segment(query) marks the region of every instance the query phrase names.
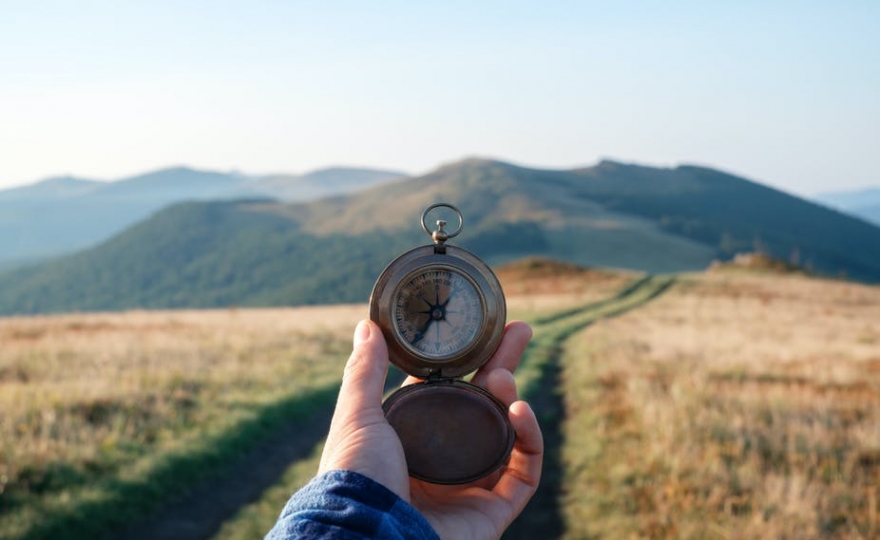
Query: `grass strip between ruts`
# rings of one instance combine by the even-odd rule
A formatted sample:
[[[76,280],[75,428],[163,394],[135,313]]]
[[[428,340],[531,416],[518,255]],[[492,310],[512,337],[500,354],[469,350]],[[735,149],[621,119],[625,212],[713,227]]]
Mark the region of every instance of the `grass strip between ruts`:
[[[535,384],[549,364],[558,358],[563,342],[576,332],[585,328],[597,320],[615,316],[638,307],[661,294],[674,283],[674,278],[669,276],[648,276],[635,281],[610,298],[559,313],[544,316],[533,321],[534,336],[526,351],[523,364],[517,374],[517,382],[522,396],[526,399],[530,398],[533,392],[540,391],[540,386]]]
[[[517,378],[521,396],[532,404],[542,428],[545,444],[545,451],[541,483],[537,492],[524,511],[504,534],[504,540],[530,539],[537,537],[558,537],[564,533],[564,520],[561,512],[562,478],[561,448],[564,443],[561,427],[564,411],[563,398],[559,381],[559,363],[565,348],[565,343],[571,336],[600,319],[613,317],[634,309],[655,298],[667,290],[674,282],[674,278],[669,276],[648,276],[629,285],[612,298],[561,313],[548,316],[536,321],[535,334],[526,352],[524,364]]]

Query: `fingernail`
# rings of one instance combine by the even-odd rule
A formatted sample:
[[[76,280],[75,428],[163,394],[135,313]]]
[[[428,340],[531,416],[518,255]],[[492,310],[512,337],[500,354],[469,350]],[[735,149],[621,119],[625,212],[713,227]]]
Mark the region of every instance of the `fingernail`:
[[[355,330],[353,342],[355,347],[369,339],[371,331],[370,324],[365,320],[361,320],[358,324]]]

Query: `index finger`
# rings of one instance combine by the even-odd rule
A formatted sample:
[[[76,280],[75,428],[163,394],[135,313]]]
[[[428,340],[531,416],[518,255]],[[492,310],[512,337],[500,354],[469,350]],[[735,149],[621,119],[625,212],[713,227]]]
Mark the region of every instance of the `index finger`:
[[[512,321],[506,325],[501,344],[489,361],[478,370],[470,382],[485,389],[488,375],[496,369],[504,369],[512,373],[516,371],[522,356],[532,336],[532,329],[528,324],[522,321]]]

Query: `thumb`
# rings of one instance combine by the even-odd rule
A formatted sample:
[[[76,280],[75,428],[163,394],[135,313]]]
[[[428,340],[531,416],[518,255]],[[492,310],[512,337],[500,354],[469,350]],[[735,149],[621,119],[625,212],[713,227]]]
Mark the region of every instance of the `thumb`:
[[[365,408],[379,407],[383,396],[384,386],[389,364],[387,348],[384,337],[376,324],[369,320],[361,320],[355,329],[353,343],[353,351],[346,364],[337,405],[337,412],[348,413],[356,412]]]

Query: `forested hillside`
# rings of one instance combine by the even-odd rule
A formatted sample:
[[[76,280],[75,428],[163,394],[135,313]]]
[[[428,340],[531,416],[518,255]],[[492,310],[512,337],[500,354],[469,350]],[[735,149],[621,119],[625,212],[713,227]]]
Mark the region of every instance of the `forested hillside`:
[[[591,266],[626,268],[656,273],[704,269],[715,259],[726,259],[738,252],[758,250],[824,274],[873,282],[880,281],[880,229],[865,222],[738,177],[702,167],[652,168],[604,161],[595,167],[565,171],[531,169],[491,160],[471,159],[441,167],[425,176],[383,184],[354,195],[333,197],[309,203],[286,204],[268,200],[190,203],[170,207],[91,250],[0,275],[0,314],[141,308],[291,305],[366,301],[372,284],[386,264],[404,250],[429,242],[417,222],[423,208],[440,200],[458,205],[465,217],[464,233],[453,241],[495,264],[534,255]]]

